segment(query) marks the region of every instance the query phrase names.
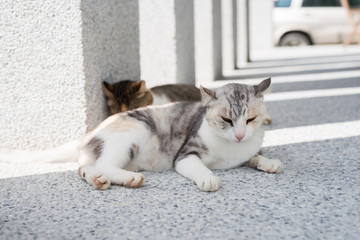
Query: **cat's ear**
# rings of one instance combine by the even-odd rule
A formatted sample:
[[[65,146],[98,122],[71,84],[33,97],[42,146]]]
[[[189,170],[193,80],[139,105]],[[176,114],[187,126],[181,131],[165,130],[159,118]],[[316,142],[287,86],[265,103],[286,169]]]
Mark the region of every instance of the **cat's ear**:
[[[102,83],[103,91],[107,94],[112,94],[114,90],[113,84],[112,86],[110,83],[109,83],[105,81],[102,81]]]
[[[217,99],[216,96],[215,91],[205,88],[201,86],[200,87],[201,97],[202,103],[204,106],[208,104],[209,102]]]
[[[271,78],[267,78],[269,79],[266,79],[261,82],[257,85],[254,86],[255,94],[255,96],[260,97],[261,97],[263,92],[270,86],[271,82]]]
[[[142,81],[134,82],[132,85],[132,87],[135,91],[140,93],[145,92],[149,89],[146,88],[146,85],[145,80],[140,80]]]

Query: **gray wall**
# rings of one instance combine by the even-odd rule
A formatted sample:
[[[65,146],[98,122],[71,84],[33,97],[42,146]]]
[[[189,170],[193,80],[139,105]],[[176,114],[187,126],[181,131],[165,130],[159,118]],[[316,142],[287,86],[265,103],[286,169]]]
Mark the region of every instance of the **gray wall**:
[[[1,0],[0,5],[0,83],[0,146],[23,148],[44,148],[66,141],[71,137],[79,137],[86,131],[86,116],[85,112],[86,102],[84,89],[85,85],[85,75],[83,69],[82,33],[81,22],[80,0],[74,0],[66,3],[62,1],[41,1]]]
[[[222,79],[222,42],[221,19],[221,0],[196,0],[194,3],[194,16],[195,48],[195,70],[196,82],[199,83],[211,82],[217,79]]]
[[[116,0],[106,0],[102,1],[94,0],[84,0],[81,2],[82,22],[82,33],[83,53],[84,63],[83,67],[85,78],[86,116],[87,116],[86,123],[88,131],[94,128],[108,115],[101,87],[100,81],[105,80],[109,82],[114,82],[126,79],[140,79],[139,29],[139,20],[138,1]]]
[[[272,32],[272,17],[273,1],[263,0],[249,0],[249,18],[250,24],[249,28],[250,40],[250,52],[255,51],[266,51],[274,47],[273,43]]]
[[[139,7],[140,45],[141,79],[146,80],[148,87],[161,84],[176,83],[184,83],[195,84],[194,53],[194,39],[193,0],[139,0]]]
[[[140,79],[139,46],[138,7],[137,1],[117,0],[95,1],[80,0],[68,1],[32,1],[10,0],[0,2],[1,13],[0,18],[0,61],[1,65],[0,84],[1,95],[0,122],[0,147],[36,149],[42,149],[63,143],[69,140],[78,138],[96,126],[105,116],[106,111],[100,81],[109,78],[114,81],[118,78],[125,79]]]

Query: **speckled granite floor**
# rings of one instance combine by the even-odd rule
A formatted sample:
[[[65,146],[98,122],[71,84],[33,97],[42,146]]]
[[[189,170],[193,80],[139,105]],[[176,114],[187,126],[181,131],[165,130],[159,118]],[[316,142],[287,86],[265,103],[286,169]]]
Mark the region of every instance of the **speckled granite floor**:
[[[360,235],[360,136],[353,137],[262,148],[263,155],[281,159],[285,165],[284,173],[276,175],[268,174],[248,168],[242,168],[215,172],[222,180],[222,187],[218,192],[210,193],[201,192],[194,184],[172,171],[160,173],[145,172],[146,185],[138,190],[115,186],[106,191],[97,191],[78,178],[76,171],[70,171],[15,177],[2,178],[7,171],[6,164],[0,164],[0,239],[190,239],[358,239]],[[275,120],[269,129],[289,128],[299,126],[360,120],[360,95],[323,98],[316,98],[301,100],[270,102],[266,105]],[[360,86],[360,78],[351,80],[351,86]],[[290,91],[285,86],[281,85],[282,91]],[[341,79],[335,83],[341,85]]]

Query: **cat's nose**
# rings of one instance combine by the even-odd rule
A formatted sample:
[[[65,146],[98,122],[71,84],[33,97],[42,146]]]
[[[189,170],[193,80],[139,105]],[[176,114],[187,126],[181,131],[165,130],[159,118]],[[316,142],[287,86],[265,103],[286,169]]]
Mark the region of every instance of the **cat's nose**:
[[[239,142],[244,138],[244,134],[235,134],[235,136]]]

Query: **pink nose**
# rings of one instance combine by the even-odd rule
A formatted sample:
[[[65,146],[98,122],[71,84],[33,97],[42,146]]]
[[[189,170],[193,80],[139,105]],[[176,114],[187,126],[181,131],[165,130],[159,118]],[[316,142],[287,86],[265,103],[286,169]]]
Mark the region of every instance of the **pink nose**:
[[[236,134],[235,136],[239,142],[244,138],[244,134]]]

